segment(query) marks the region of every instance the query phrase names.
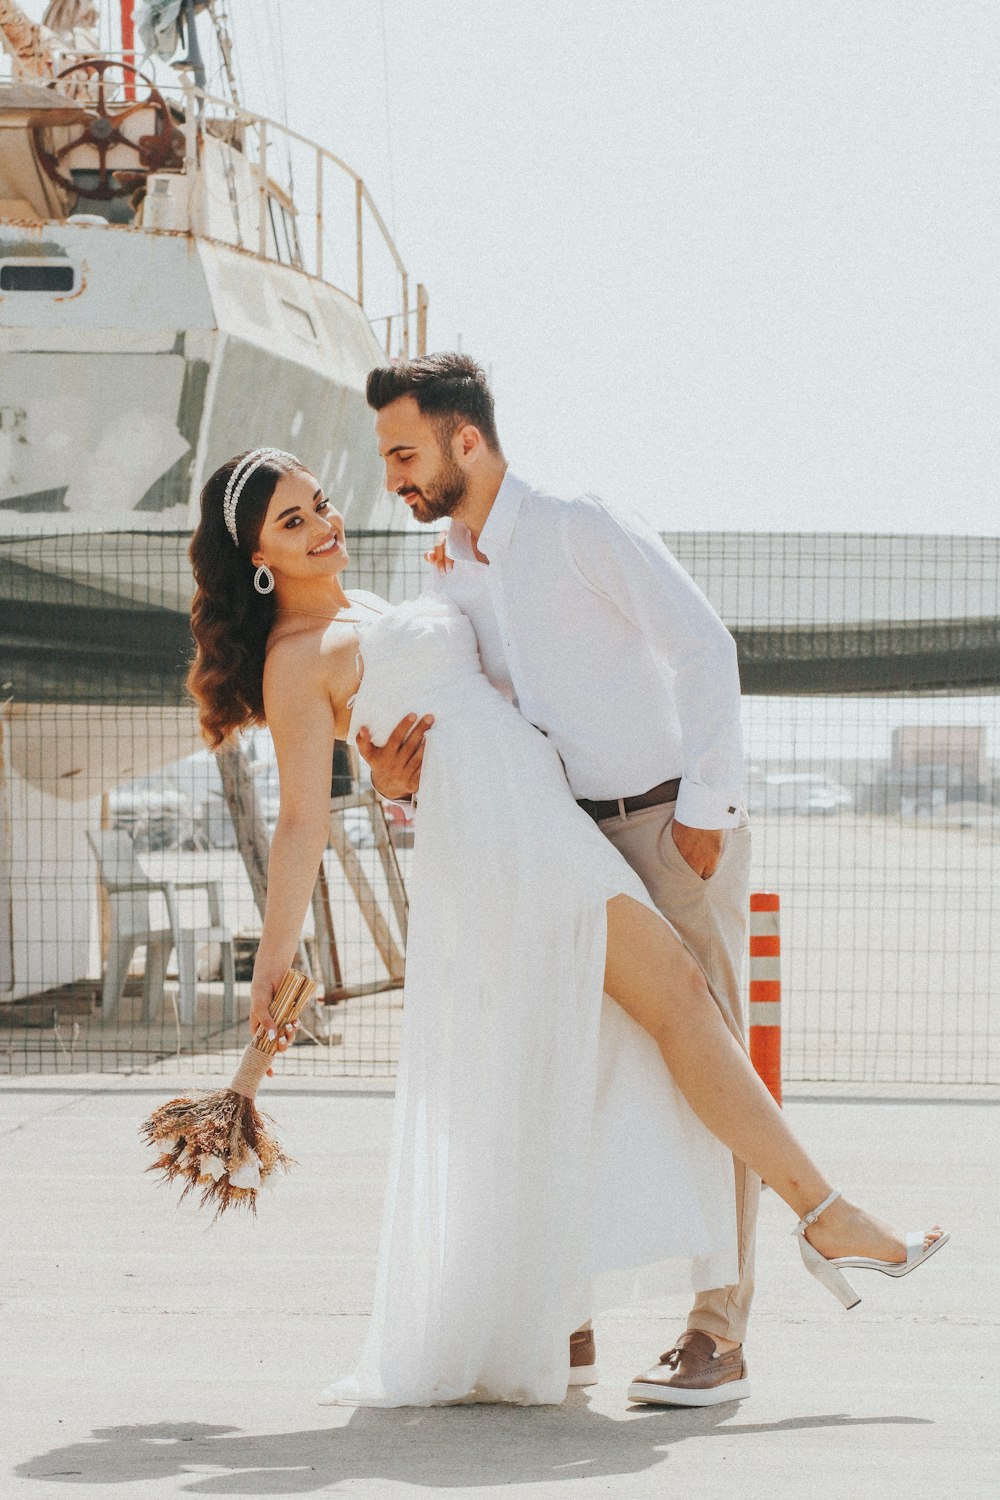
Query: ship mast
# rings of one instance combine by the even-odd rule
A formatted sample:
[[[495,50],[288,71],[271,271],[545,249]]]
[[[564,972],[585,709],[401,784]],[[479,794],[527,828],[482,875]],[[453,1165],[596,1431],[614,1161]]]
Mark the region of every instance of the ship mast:
[[[120,22],[121,50],[125,61],[136,67],[134,22],[133,13],[133,0],[121,0],[120,9]],[[128,102],[134,102],[136,97],[134,74],[125,73],[124,94]]]
[[[209,4],[209,13],[213,26],[227,84],[232,102],[238,108],[240,104],[237,88],[237,83],[232,58],[232,42],[228,27],[228,15],[224,12],[220,15],[216,10],[214,4]]]

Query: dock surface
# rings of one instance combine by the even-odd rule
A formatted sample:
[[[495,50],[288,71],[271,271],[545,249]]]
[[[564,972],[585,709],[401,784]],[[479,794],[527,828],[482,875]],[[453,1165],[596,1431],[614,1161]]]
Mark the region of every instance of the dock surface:
[[[571,1391],[562,1406],[524,1408],[493,1405],[380,1411],[320,1407],[315,1398],[328,1381],[351,1368],[362,1339],[372,1291],[392,1103],[391,1079],[330,1081],[290,1078],[265,1081],[266,1101],[298,1166],[262,1199],[258,1221],[233,1216],[216,1224],[142,1171],[149,1159],[136,1131],[155,1104],[185,1090],[185,1080],[136,1075],[14,1078],[0,1083],[0,1253],[3,1265],[0,1494],[50,1500],[81,1493],[100,1497],[352,1495],[370,1500],[437,1495],[463,1500],[516,1495],[528,1500],[661,1500],[665,1494],[769,1500],[848,1500],[933,1495],[992,1500],[1000,1493],[997,1335],[1000,1269],[996,1248],[995,1165],[1000,1149],[997,1090],[852,1090],[806,1085],[789,1090],[785,1111],[836,1183],[904,1228],[938,1219],[952,1230],[953,1240],[926,1268],[901,1281],[857,1272],[862,1304],[848,1314],[803,1271],[791,1232],[792,1214],[765,1192],[759,1234],[757,1296],[747,1351],[753,1395],[745,1402],[692,1411],[631,1407],[626,1384],[668,1347],[683,1325],[685,1299],[619,1309],[597,1321],[599,1384]]]

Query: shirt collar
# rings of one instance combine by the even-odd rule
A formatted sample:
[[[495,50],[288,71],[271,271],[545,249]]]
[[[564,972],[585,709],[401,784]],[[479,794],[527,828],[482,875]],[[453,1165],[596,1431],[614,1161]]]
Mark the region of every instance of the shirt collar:
[[[508,547],[528,484],[507,469],[478,540],[478,550],[493,563],[499,560]],[[473,559],[471,532],[465,524],[452,518],[448,535],[447,550],[458,559]]]

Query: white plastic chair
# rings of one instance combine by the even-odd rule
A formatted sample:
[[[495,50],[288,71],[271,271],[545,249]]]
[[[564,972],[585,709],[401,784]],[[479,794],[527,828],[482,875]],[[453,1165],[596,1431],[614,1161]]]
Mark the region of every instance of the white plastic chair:
[[[165,970],[170,952],[176,948],[179,980],[179,1012],[181,1021],[190,1024],[195,1018],[198,947],[210,943],[220,945],[224,986],[224,1019],[228,1024],[236,1020],[235,972],[232,934],[222,923],[220,883],[210,880],[179,882],[152,880],[137,858],[131,834],[120,829],[87,833],[110,905],[111,933],[103,981],[102,1023],[106,1024],[116,1017],[132,957],[137,946],[146,946],[142,1019],[149,1022],[162,1005]],[[205,890],[208,900],[209,926],[180,927],[177,892],[183,890]],[[166,904],[168,927],[153,927],[150,897],[160,892]]]

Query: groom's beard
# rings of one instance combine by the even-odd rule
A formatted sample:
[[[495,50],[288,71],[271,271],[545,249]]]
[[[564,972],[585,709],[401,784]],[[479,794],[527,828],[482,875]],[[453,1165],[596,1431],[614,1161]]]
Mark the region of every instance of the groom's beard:
[[[430,483],[422,489],[415,486],[405,486],[398,492],[401,496],[414,497],[408,500],[412,513],[417,520],[425,523],[450,517],[466,497],[468,485],[467,477],[459,466],[448,457],[444,457],[441,466]]]

